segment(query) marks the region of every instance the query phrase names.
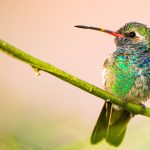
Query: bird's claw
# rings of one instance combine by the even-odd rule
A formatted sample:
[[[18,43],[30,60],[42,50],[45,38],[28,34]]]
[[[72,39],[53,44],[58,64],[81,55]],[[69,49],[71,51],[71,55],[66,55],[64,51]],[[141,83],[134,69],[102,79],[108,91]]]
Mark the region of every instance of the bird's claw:
[[[128,102],[128,100],[126,99],[124,99],[122,104],[123,105],[118,107],[122,108],[122,106],[125,106]]]
[[[125,106],[128,102],[127,98],[126,100],[125,98],[123,101],[123,106]]]
[[[140,113],[143,113],[145,110],[146,106],[144,104],[140,103],[138,104],[141,106],[141,110]]]

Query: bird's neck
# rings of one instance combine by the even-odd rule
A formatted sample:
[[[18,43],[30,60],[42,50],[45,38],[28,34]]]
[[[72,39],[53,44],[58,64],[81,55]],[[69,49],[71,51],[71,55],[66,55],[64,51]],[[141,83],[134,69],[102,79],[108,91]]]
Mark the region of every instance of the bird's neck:
[[[148,44],[141,42],[139,43],[130,44],[126,45],[118,46],[116,50],[113,54],[114,56],[121,55],[125,55],[133,57],[132,56],[134,57],[135,56],[139,55],[138,56],[142,55],[143,56],[148,54],[150,50],[150,47],[149,49]]]

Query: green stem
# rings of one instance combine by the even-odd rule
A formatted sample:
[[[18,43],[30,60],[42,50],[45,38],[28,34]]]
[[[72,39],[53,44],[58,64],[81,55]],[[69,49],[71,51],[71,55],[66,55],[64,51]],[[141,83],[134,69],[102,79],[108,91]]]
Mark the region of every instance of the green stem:
[[[128,103],[125,105],[122,100],[103,90],[91,84],[76,77],[61,70],[50,64],[32,56],[9,44],[2,40],[0,40],[0,47],[1,51],[11,56],[23,61],[33,67],[37,69],[37,70],[41,70],[49,73],[71,84],[89,93],[101,98],[114,104],[118,105],[131,112],[135,114],[139,114],[150,117],[150,108],[145,108],[145,110],[144,112],[140,111],[142,110],[142,107],[139,105],[131,103]]]

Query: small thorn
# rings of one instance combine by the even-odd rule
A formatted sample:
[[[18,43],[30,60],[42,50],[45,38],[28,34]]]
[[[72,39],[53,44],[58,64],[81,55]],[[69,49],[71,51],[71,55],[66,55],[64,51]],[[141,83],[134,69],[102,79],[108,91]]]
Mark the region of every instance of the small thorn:
[[[89,90],[91,93],[93,90],[92,86]]]
[[[40,78],[41,74],[40,73],[40,69],[37,68],[32,66],[33,69],[37,78]]]

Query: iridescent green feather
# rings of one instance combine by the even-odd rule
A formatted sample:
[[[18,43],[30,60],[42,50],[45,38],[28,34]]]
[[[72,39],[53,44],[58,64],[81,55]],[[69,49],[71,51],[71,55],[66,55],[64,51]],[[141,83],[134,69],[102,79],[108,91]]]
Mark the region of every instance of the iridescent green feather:
[[[127,61],[126,57],[125,57],[121,55],[119,56],[115,59],[115,64],[112,68],[111,66],[112,72],[113,74],[114,72],[115,77],[114,84],[112,84],[112,93],[120,97],[122,97],[126,95],[130,90],[132,87],[135,80],[134,75],[134,69],[133,71],[132,64],[131,65],[129,61]]]

